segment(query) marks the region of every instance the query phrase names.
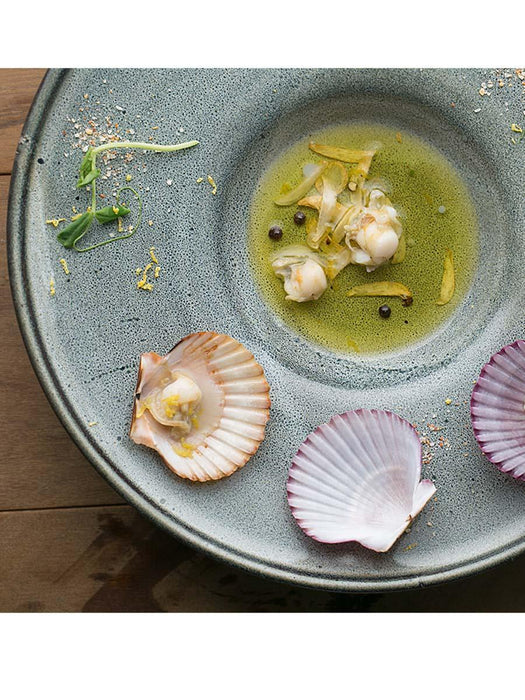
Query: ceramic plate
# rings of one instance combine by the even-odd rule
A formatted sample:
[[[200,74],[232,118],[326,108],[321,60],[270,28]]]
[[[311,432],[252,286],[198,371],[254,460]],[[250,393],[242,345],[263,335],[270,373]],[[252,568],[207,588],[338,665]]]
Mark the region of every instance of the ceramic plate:
[[[21,328],[36,371],[59,417],[91,462],[126,499],[171,533],[206,552],[260,574],[315,587],[351,591],[387,590],[440,582],[484,569],[525,549],[525,488],[497,471],[479,452],[470,427],[468,403],[474,380],[489,357],[503,345],[524,336],[525,202],[525,144],[512,144],[510,124],[523,122],[524,89],[514,73],[500,87],[492,70],[184,70],[82,70],[49,72],[35,101],[20,141],[11,190],[9,213],[9,256],[12,287]],[[449,320],[419,345],[376,357],[341,356],[316,346],[287,329],[261,299],[250,271],[245,244],[250,201],[260,174],[288,145],[317,129],[350,120],[368,120],[410,132],[428,141],[451,161],[469,188],[480,223],[479,264],[469,293]],[[272,389],[272,409],[265,442],[247,466],[224,481],[202,485],[185,482],[169,472],[155,452],[132,444],[128,435],[139,357],[143,351],[166,352],[182,337],[199,329],[225,332],[243,342],[263,365]],[[335,414],[359,407],[393,409],[427,433],[425,476],[434,479],[438,495],[388,553],[379,555],[354,544],[327,546],[308,539],[295,524],[286,503],[285,483],[292,456],[309,431]],[[195,138],[201,142],[197,149],[172,155],[136,154],[131,162],[109,161],[123,185],[126,172],[144,195],[144,223],[132,239],[82,255],[59,248],[49,219],[71,213],[71,206],[84,204],[85,193],[74,190],[82,151],[76,145],[92,121],[106,129],[106,118],[121,135],[132,129],[134,139],[168,143]],[[149,248],[154,245],[162,270],[152,293],[136,290],[135,269],[149,261]],[[205,177],[212,175],[219,189],[214,197]],[[64,254],[71,272],[67,277],[58,262]],[[112,176],[98,190],[112,194]],[[56,295],[50,296],[50,278],[55,280]]]

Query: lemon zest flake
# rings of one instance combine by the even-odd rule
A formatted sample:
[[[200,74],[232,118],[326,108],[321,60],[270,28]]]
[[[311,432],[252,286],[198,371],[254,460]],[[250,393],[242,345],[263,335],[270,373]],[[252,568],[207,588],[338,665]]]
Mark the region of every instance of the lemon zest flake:
[[[49,285],[50,289],[50,294],[53,298],[55,295],[55,283],[53,278],[51,278],[50,281]]]
[[[216,195],[217,191],[217,186],[212,176],[208,174],[207,179],[209,184],[211,185],[212,189],[212,195]]]
[[[161,400],[164,405],[164,410],[165,414],[168,419],[172,419],[179,411],[180,407],[179,395],[173,394]]]
[[[68,267],[67,262],[64,258],[61,258],[59,261],[63,269],[65,274],[68,275],[70,274],[70,271]]]
[[[185,458],[191,458],[193,455],[194,448],[187,448],[183,447],[173,446],[173,449],[178,456]]]
[[[137,288],[139,289],[143,289],[147,291],[151,291],[153,290],[153,286],[152,284],[147,282],[145,279],[142,279],[137,282]]]
[[[160,265],[158,265],[158,260],[154,252],[154,247],[150,247],[149,254],[151,259],[143,268],[139,267],[135,269],[135,275],[137,276],[142,275],[141,279],[138,280],[136,284],[137,288],[147,291],[153,291],[153,280],[159,278],[160,269]],[[153,268],[153,277],[148,279],[148,274]],[[153,266],[157,263],[155,267]]]
[[[60,223],[66,221],[66,219],[64,218],[52,218],[54,219],[49,219],[45,221],[46,224],[50,224],[57,228]]]

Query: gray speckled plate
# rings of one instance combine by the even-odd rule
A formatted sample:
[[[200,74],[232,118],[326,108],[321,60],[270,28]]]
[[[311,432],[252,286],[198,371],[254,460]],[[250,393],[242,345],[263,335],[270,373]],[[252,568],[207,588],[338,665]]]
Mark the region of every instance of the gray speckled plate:
[[[9,250],[11,281],[20,323],[33,364],[55,410],[87,457],[122,495],[174,535],[246,569],[300,584],[347,591],[388,590],[444,581],[482,569],[525,550],[525,491],[523,485],[503,476],[481,456],[470,429],[468,403],[472,386],[482,365],[499,347],[524,335],[525,203],[525,144],[512,145],[510,123],[523,121],[524,93],[517,79],[480,97],[480,84],[494,78],[490,70],[98,70],[52,71],[46,78],[27,121],[15,165],[9,208]],[[425,342],[393,354],[367,358],[339,356],[315,347],[285,328],[258,296],[248,265],[245,244],[247,210],[260,171],[287,145],[317,128],[348,119],[372,119],[422,136],[443,152],[462,174],[475,200],[480,226],[480,261],[471,291],[452,318]],[[434,456],[423,472],[438,485],[436,498],[389,553],[379,555],[352,544],[326,547],[306,537],[296,526],[286,504],[285,481],[291,458],[305,435],[334,414],[361,406],[393,409],[425,430],[428,422],[444,428],[438,433],[428,432]],[[198,486],[171,475],[155,452],[136,446],[127,438],[139,355],[149,349],[165,354],[180,338],[198,329],[226,332],[247,345],[263,365],[272,388],[272,410],[266,438],[255,458],[229,479]],[[166,142],[199,138],[199,148],[173,155],[137,154],[125,169],[144,193],[144,224],[132,239],[83,255],[65,254],[72,274],[66,278],[58,262],[63,253],[46,219],[67,213],[79,192],[74,189],[81,153],[71,145],[91,117],[102,123],[106,117],[135,132],[134,138]],[[163,270],[152,294],[136,290],[135,268],[144,265],[153,244]],[[219,185],[215,198],[208,184],[195,182],[210,173]],[[55,278],[56,296],[49,295],[49,278]],[[112,193],[111,178],[99,190]],[[437,435],[449,442],[439,448]]]

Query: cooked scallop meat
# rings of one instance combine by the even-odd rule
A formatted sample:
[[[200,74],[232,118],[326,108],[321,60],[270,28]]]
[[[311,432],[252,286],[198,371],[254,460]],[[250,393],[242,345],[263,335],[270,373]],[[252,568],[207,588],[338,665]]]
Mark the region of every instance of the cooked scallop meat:
[[[165,461],[168,467],[181,477],[196,481],[216,480],[229,475],[244,465],[257,450],[264,436],[270,406],[269,387],[262,368],[255,360],[251,352],[240,343],[227,335],[205,332],[189,335],[181,341],[164,357],[151,352],[141,356],[130,435],[135,442],[155,449]]]

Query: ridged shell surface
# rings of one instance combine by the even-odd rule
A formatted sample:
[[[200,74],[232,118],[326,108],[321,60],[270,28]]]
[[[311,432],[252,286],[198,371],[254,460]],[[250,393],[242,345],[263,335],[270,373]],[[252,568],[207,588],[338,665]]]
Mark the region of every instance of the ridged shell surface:
[[[198,481],[217,480],[229,475],[244,465],[257,450],[264,437],[270,406],[269,387],[262,368],[256,361],[251,352],[236,340],[226,335],[209,332],[188,335],[163,357],[153,353],[145,353],[141,358],[130,437],[136,442],[157,450],[171,470],[183,478]],[[143,407],[144,402],[158,387],[164,378],[175,372],[181,372],[196,382],[202,393],[202,402],[197,422],[189,435],[185,437],[184,445],[191,444],[191,449],[180,449],[180,442],[170,428],[157,422],[151,412]]]
[[[472,393],[471,402],[471,416],[474,433],[483,453],[502,471],[520,480],[525,480],[525,340],[519,340],[504,347],[492,357],[482,370]]]
[[[429,480],[420,481],[421,469],[421,446],[417,433],[407,421],[388,411],[359,409],[335,416],[310,434],[301,446],[294,458],[290,469],[287,488],[289,505],[300,527],[312,538],[325,543],[356,541],[375,551],[387,551],[394,543],[435,492],[435,485]]]

